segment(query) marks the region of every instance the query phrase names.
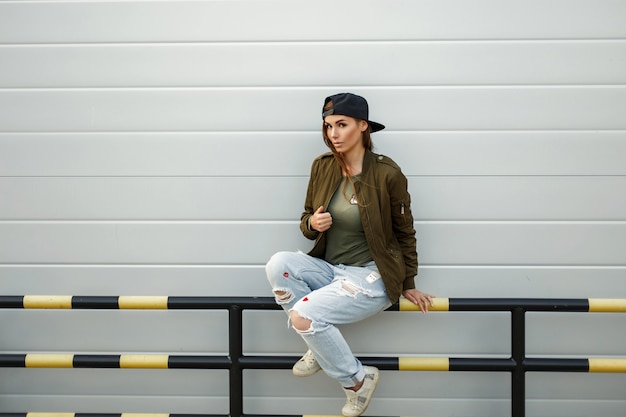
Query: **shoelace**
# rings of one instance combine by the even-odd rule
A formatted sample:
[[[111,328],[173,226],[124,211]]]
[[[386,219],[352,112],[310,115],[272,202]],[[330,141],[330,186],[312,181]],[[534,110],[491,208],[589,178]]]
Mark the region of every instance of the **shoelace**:
[[[312,353],[308,353],[303,359],[305,363],[308,367],[310,367],[315,364],[316,360]]]

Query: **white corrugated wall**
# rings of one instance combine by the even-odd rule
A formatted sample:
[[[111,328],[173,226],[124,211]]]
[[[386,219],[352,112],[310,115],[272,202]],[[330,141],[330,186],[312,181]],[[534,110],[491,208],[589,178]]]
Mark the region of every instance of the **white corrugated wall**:
[[[324,150],[320,137],[320,107],[326,94],[354,91],[369,99],[372,118],[388,126],[373,137],[378,151],[395,158],[409,178],[421,260],[418,288],[445,297],[626,297],[626,2],[622,0],[555,0],[203,1],[0,1],[0,293],[4,295],[41,294],[102,295],[271,295],[262,264],[277,250],[309,247],[297,228],[311,160]],[[0,411],[228,413],[227,371],[203,370],[5,369],[0,370]],[[0,310],[0,352],[224,354],[227,350],[227,313],[194,311],[82,311]],[[388,312],[344,330],[358,355],[509,356],[509,316],[496,313],[434,313],[427,315]],[[510,375],[504,373],[384,372],[369,415],[501,416],[510,414]],[[531,356],[597,357],[626,356],[626,316],[617,314],[535,313],[527,317],[527,351]],[[626,416],[626,375],[528,373],[526,416]],[[244,372],[245,412],[263,414],[338,414],[344,395],[324,374],[297,380],[287,371],[256,371]],[[244,353],[300,354],[305,346],[287,327],[282,312],[245,312]]]

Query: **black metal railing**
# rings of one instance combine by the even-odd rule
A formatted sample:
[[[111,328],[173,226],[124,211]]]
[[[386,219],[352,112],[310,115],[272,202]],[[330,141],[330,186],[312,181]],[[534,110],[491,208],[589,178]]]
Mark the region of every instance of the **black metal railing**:
[[[0,309],[20,308],[31,309],[185,309],[226,309],[229,314],[229,348],[227,356],[147,355],[0,354],[0,367],[144,368],[229,369],[229,417],[261,417],[253,414],[245,414],[243,408],[243,369],[290,369],[298,358],[294,356],[249,356],[243,354],[243,311],[247,309],[260,310],[279,310],[273,297],[191,297],[141,296],[0,296]],[[626,312],[626,299],[570,299],[498,298],[436,298],[432,311],[474,311],[511,312],[511,354],[509,358],[466,358],[462,357],[424,358],[360,357],[363,363],[377,367],[382,370],[511,372],[511,417],[525,417],[525,374],[530,371],[551,372],[626,372],[626,358],[594,359],[526,358],[526,312]],[[390,307],[387,311],[416,311],[417,307],[405,300]],[[0,413],[0,416],[24,417],[27,413]],[[89,417],[103,414],[83,414],[74,416]],[[223,417],[215,414],[203,414],[202,416]]]

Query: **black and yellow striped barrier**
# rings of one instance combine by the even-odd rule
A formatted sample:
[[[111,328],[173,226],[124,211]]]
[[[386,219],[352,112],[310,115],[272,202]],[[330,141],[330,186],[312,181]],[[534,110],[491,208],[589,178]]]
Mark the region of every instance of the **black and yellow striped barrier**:
[[[280,310],[273,297],[181,297],[159,296],[82,296],[26,295],[22,296],[0,296],[0,309],[115,309],[120,310],[209,309],[224,309],[229,311],[229,353],[223,356],[147,355],[97,355],[33,353],[0,355],[0,367],[53,368],[215,369],[229,369],[230,417],[263,417],[243,413],[243,369],[290,369],[299,357],[283,356],[243,356],[243,309]],[[511,358],[386,357],[361,357],[362,362],[384,370],[413,371],[502,371],[511,373],[511,417],[525,416],[525,374],[530,371],[553,372],[626,372],[626,358],[595,358],[573,359],[525,357],[525,313],[530,312],[626,312],[626,299],[541,299],[435,298],[431,311],[478,311],[509,312],[511,316]],[[150,417],[183,416],[172,414],[109,414],[47,413],[0,413],[3,417]],[[388,311],[419,311],[418,307],[404,299],[389,308]],[[332,416],[287,416],[280,417],[336,417]]]
[[[526,311],[550,311],[573,312],[626,312],[626,299],[600,299],[596,298],[582,299],[488,299],[476,299],[470,298],[466,299],[454,298],[433,298],[433,305],[429,310],[436,311],[511,311],[518,308],[522,308]],[[419,311],[419,307],[405,299],[401,299],[399,303],[391,308],[399,311]]]
[[[160,354],[132,354],[110,355],[66,354],[29,353],[25,354],[0,354],[0,367],[49,368],[109,368],[132,369],[229,369],[233,363],[225,356],[168,355]]]
[[[146,310],[187,309],[227,309],[234,304],[246,309],[280,309],[272,297],[189,297],[177,296],[81,296],[59,295],[21,295],[19,296],[0,296],[0,308],[49,309],[122,309],[126,310],[139,309]],[[597,312],[626,312],[626,299],[601,299],[597,298],[579,299],[526,299],[458,298],[434,298],[430,311],[511,311],[517,308],[522,308],[526,311]],[[405,299],[401,300],[387,310],[391,311],[418,311],[419,307]]]
[[[196,309],[227,309],[234,305],[244,308],[267,309],[277,309],[273,298],[267,297],[199,297],[145,296],[81,296],[59,295],[24,295],[22,296],[0,296],[0,308],[47,309],[106,309],[139,310]]]
[[[109,368],[132,369],[229,369],[232,363],[227,356],[172,355],[156,354],[130,354],[108,355],[70,354],[26,353],[28,354],[0,354],[0,367],[47,368]],[[512,371],[517,364],[510,358],[497,359],[481,358],[422,357],[361,357],[360,359],[367,365],[375,366],[381,370],[408,371]],[[573,372],[626,373],[626,358],[543,359],[539,358],[527,358],[522,362],[526,371],[562,371]],[[269,356],[243,356],[240,360],[242,367],[260,369],[290,369],[299,357]]]

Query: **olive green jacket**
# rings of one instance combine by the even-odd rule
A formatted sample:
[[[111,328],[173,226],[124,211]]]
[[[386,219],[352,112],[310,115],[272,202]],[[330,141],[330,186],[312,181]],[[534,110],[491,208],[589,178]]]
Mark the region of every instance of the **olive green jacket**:
[[[360,180],[355,181],[355,191],[359,205],[359,211],[366,239],[373,258],[382,276],[390,301],[394,303],[398,300],[403,290],[415,288],[414,278],[417,274],[418,258],[416,247],[416,237],[410,205],[410,196],[407,189],[407,180],[397,164],[387,157],[366,150]],[[334,193],[342,180],[341,169],[331,152],[319,156],[313,161],[300,228],[305,237],[316,240],[309,255],[324,259],[327,234],[309,229],[309,219],[321,205],[326,210]]]

